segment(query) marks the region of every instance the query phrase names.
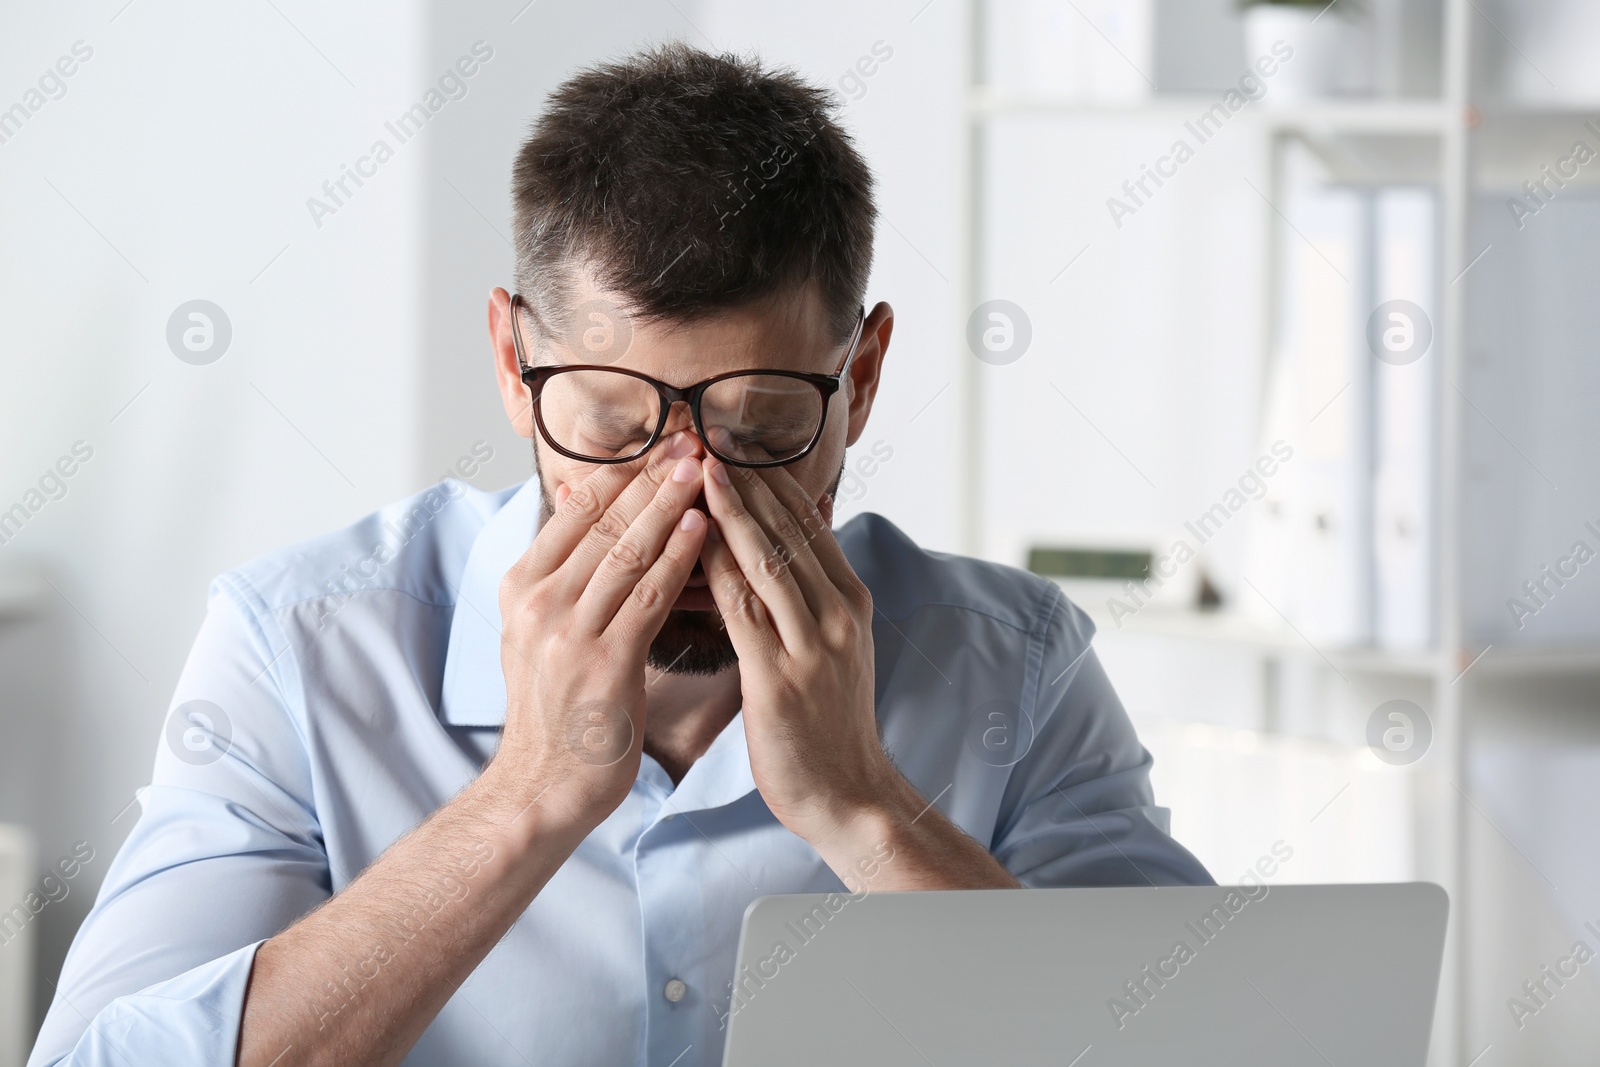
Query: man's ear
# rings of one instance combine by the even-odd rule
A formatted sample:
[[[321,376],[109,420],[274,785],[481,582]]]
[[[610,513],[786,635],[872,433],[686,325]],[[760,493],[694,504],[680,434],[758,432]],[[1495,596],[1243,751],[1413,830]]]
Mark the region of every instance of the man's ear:
[[[857,350],[847,375],[850,390],[847,445],[854,445],[864,432],[880,381],[882,367],[893,330],[894,320],[892,308],[885,302],[878,302],[866,316]]]
[[[532,438],[534,432],[530,395],[521,377],[521,370],[512,333],[513,323],[510,295],[505,289],[497,287],[491,291],[488,303],[488,327],[494,358],[496,383],[502,398],[505,413],[515,431],[522,437]],[[526,327],[527,323],[524,316],[521,326]]]

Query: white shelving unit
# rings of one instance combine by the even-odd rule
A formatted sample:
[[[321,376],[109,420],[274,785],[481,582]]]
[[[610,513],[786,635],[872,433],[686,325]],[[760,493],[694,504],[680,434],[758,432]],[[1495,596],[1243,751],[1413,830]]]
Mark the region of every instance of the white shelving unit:
[[[1269,202],[1280,203],[1284,148],[1294,141],[1308,145],[1334,169],[1347,168],[1359,180],[1429,184],[1439,196],[1441,233],[1437,357],[1435,528],[1436,648],[1409,654],[1368,648],[1312,649],[1295,633],[1230,616],[1152,609],[1125,621],[1130,632],[1256,654],[1267,673],[1294,656],[1321,659],[1355,675],[1402,677],[1427,688],[1434,734],[1430,757],[1442,771],[1417,799],[1419,839],[1427,838],[1434,850],[1424,875],[1445,885],[1453,905],[1429,1063],[1457,1067],[1481,1051],[1468,1045],[1470,930],[1468,799],[1454,784],[1467,782],[1467,712],[1475,685],[1508,678],[1574,676],[1600,678],[1600,647],[1502,649],[1482,658],[1466,628],[1464,604],[1464,414],[1461,396],[1450,383],[1462,381],[1469,312],[1464,285],[1453,285],[1479,250],[1469,243],[1474,193],[1480,185],[1513,188],[1547,160],[1552,138],[1576,128],[1595,112],[1574,108],[1479,105],[1472,96],[1473,6],[1470,0],[1443,0],[1442,81],[1437,99],[1359,99],[1247,108],[1235,118],[1243,131],[1266,140],[1267,173],[1261,176]],[[963,153],[960,302],[951,335],[964,339],[965,316],[985,298],[982,220],[988,154],[983,149],[987,126],[998,118],[1027,115],[1073,120],[1181,123],[1215,103],[1215,96],[1161,96],[1130,103],[1102,103],[1002,90],[985,84],[986,37],[991,21],[985,0],[967,0]],[[983,556],[989,546],[982,507],[986,405],[984,368],[961,347],[961,453],[965,551]],[[1264,349],[1272,344],[1275,270],[1269,260],[1261,306],[1270,318],[1261,336]],[[1276,249],[1280,218],[1264,205],[1268,249]]]

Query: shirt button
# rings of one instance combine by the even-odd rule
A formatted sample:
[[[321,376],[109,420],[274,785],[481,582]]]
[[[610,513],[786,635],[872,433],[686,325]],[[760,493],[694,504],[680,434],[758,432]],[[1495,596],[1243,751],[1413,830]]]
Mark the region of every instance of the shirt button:
[[[680,1002],[687,993],[687,984],[676,977],[668,981],[664,987],[663,994],[668,1001],[674,1003]]]

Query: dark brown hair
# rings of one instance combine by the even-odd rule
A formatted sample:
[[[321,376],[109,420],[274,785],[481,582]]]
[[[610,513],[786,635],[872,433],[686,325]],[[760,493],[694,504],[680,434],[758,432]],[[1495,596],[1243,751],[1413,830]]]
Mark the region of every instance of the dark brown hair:
[[[871,173],[847,134],[835,123],[836,100],[828,90],[807,83],[789,69],[764,69],[756,59],[713,54],[674,42],[580,72],[555,89],[515,160],[512,183],[518,284],[540,329],[550,335],[570,303],[575,269],[588,268],[600,286],[626,299],[625,312],[649,320],[689,321],[816,282],[839,339],[853,328],[870,270],[875,218]]]

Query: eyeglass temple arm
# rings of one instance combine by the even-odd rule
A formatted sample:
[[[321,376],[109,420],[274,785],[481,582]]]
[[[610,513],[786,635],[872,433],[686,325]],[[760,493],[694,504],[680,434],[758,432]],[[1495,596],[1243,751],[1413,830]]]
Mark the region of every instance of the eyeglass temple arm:
[[[520,294],[512,294],[510,298],[509,307],[511,322],[511,331],[516,355],[518,360],[519,370],[525,374],[530,368],[525,356],[519,326],[518,310],[523,301]]]
[[[858,322],[853,332],[848,351],[842,364],[834,377],[841,379],[847,372],[858,350],[859,344],[864,332],[865,316],[865,308],[863,304],[858,313]]]

